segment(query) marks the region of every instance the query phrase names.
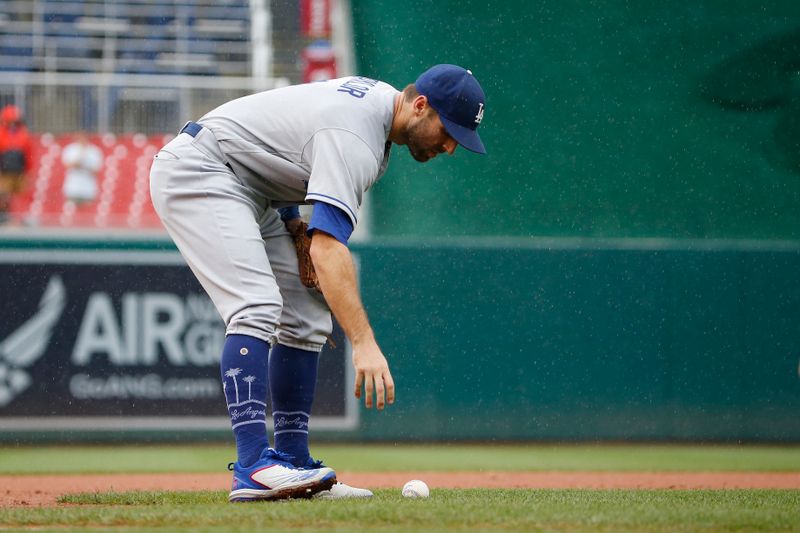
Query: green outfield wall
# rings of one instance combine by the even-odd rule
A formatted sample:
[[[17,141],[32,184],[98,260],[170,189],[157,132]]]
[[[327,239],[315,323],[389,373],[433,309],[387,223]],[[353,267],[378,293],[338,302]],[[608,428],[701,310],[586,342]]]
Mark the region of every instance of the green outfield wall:
[[[638,1],[509,0],[499,1],[447,0],[427,1],[376,0],[352,3],[358,68],[361,74],[387,80],[400,89],[433,63],[457,63],[472,69],[488,96],[481,131],[489,153],[486,157],[463,153],[419,166],[402,148],[395,149],[388,172],[370,196],[375,209],[374,230],[378,235],[475,235],[734,238],[800,238],[800,2],[785,0],[769,2],[702,0],[688,2]]]
[[[397,388],[397,403],[380,413],[348,404],[316,434],[318,439],[387,441],[500,440],[619,440],[800,441],[800,243],[793,241],[753,241],[605,239],[523,239],[515,238],[427,240],[388,238],[381,243],[353,245],[359,266],[363,298],[381,345],[389,359]],[[177,323],[169,290],[198,290],[187,268],[184,281],[175,282],[179,261],[170,260],[164,275],[135,265],[153,262],[145,255],[175,251],[167,241],[91,242],[22,239],[0,241],[0,263],[7,269],[13,251],[31,280],[5,287],[3,297],[10,305],[32,292],[25,305],[17,303],[0,326],[0,348],[25,324],[38,319],[42,337],[49,339],[46,354],[22,357],[2,352],[0,430],[25,409],[35,412],[61,411],[104,416],[106,432],[91,432],[66,419],[53,424],[49,438],[108,438],[135,427],[134,438],[230,438],[221,392],[207,388],[220,377],[202,333],[218,331],[206,307],[188,298],[199,319]],[[127,418],[158,412],[160,402],[177,397],[153,395],[152,388],[177,376],[204,386],[190,402],[162,408],[170,410],[206,406],[217,422],[215,431],[192,431],[191,421],[169,422],[170,431]],[[87,326],[82,298],[72,281],[84,270],[88,273],[95,326]],[[57,276],[62,285],[62,317],[41,312],[58,299],[44,296],[43,281]],[[17,389],[9,376],[18,371],[36,378],[37,365],[51,358],[44,382]],[[78,355],[65,328],[52,325],[56,316],[62,325],[74,319],[91,349]],[[139,330],[162,346],[147,356],[135,351]],[[67,382],[75,398],[48,407],[59,385]],[[331,367],[345,393],[352,388],[346,369]],[[116,317],[140,313],[155,309],[154,317],[116,323]],[[79,410],[88,393],[101,401],[101,409]],[[341,392],[325,384],[319,395],[340,402]],[[105,262],[97,267],[80,250],[98,251]],[[1,439],[30,438],[34,433],[0,431]],[[58,250],[61,262],[40,263],[48,251]],[[171,348],[191,344],[194,350],[184,357]],[[118,394],[124,384],[146,387],[136,400],[137,388]],[[165,370],[147,370],[169,359],[173,365]]]
[[[398,403],[389,413],[364,415],[363,435],[371,439],[627,439],[800,440],[800,378],[797,371],[800,360],[800,249],[797,244],[784,246],[749,243],[654,241],[490,241],[484,247],[467,244],[384,246],[360,249],[364,297],[380,339],[391,359],[398,388]]]

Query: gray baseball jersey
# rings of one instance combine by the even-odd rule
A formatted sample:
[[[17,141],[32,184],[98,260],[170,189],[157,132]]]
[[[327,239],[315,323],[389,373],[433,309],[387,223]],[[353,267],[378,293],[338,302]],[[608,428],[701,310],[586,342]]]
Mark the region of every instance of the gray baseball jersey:
[[[198,122],[212,131],[237,177],[271,201],[272,207],[321,201],[342,209],[356,226],[363,193],[382,176],[386,169],[391,144],[387,140],[393,117],[394,101],[399,92],[386,83],[361,77],[348,77],[328,81],[287,87],[246,96],[224,104],[205,115]]]
[[[398,91],[386,84],[365,78],[352,77],[305,85],[288,87],[251,95],[223,104],[197,121],[204,127],[179,134],[156,155],[151,170],[151,195],[154,207],[184,258],[214,303],[227,326],[227,334],[243,334],[305,350],[319,351],[331,329],[330,313],[324,299],[301,284],[293,242],[274,207],[320,201],[336,206],[348,215],[355,227],[363,193],[385,172],[390,145],[387,141]]]

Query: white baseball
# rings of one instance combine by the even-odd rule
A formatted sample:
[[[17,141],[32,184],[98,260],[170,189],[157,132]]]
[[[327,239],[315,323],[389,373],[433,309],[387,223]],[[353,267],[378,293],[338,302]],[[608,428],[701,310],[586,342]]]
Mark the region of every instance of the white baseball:
[[[404,485],[402,491],[402,495],[407,498],[425,498],[429,497],[430,492],[429,488],[425,482],[420,480],[411,480]]]

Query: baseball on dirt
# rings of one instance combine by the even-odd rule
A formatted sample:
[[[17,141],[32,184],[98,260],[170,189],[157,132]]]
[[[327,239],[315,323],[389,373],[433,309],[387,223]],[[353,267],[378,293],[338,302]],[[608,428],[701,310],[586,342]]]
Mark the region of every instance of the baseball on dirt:
[[[402,495],[407,498],[428,498],[430,493],[429,488],[425,482],[420,480],[411,480],[404,485],[402,491]]]

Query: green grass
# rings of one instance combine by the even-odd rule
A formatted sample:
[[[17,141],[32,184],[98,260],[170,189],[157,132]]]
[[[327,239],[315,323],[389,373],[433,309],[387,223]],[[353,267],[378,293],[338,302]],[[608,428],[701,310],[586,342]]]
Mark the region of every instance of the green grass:
[[[298,501],[228,505],[224,492],[178,493],[156,492],[137,492],[117,494],[87,494],[65,498],[65,502],[73,505],[42,509],[0,509],[0,523],[7,527],[75,529],[122,527],[129,529],[247,531],[337,531],[424,532],[489,531],[632,532],[796,532],[800,523],[800,491],[735,490],[731,491],[533,490],[436,490],[428,500],[405,500],[396,491],[380,490],[371,501]]]
[[[782,446],[597,445],[515,445],[499,446],[477,445],[319,445],[312,449],[313,454],[337,469],[345,471],[380,471],[413,470],[454,471],[462,470],[599,471],[800,471],[800,447]],[[143,472],[217,472],[225,470],[226,464],[234,459],[234,445],[167,445],[141,446],[72,446],[0,447],[0,474]]]
[[[226,491],[93,493],[63,496],[58,506],[0,508],[0,530],[53,530],[122,529],[128,531],[298,531],[454,532],[465,531],[610,532],[676,533],[681,532],[800,532],[800,490],[453,490],[435,489],[428,500],[404,500],[397,490],[381,490],[369,501],[298,501],[229,505]],[[321,445],[314,448],[314,453],[341,471],[438,470],[576,470],[725,471],[800,471],[800,447],[782,446],[584,445],[439,445]],[[233,445],[141,446],[76,446],[0,447],[0,474],[148,472],[221,472],[233,456]]]

